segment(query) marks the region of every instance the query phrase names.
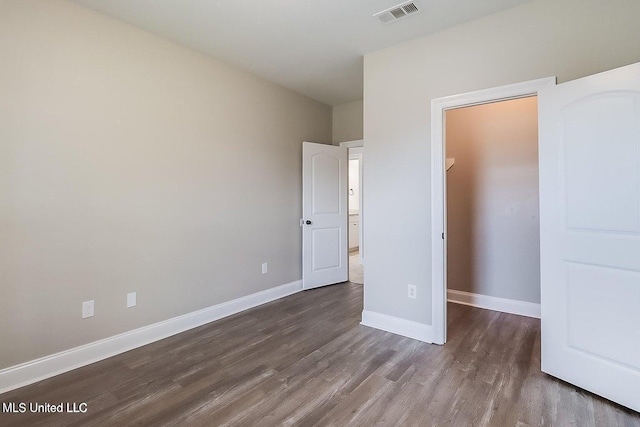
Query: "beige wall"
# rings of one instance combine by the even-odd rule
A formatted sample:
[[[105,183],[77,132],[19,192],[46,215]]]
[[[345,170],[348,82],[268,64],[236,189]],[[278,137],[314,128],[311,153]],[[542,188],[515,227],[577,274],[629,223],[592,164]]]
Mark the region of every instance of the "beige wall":
[[[343,142],[363,139],[363,101],[359,100],[334,106],[332,109],[332,118],[333,122],[332,133],[332,141],[335,146]]]
[[[447,285],[450,289],[509,299],[540,303],[540,261],[539,228],[537,98],[531,97],[446,111],[446,157],[455,159],[455,164],[446,172],[447,200]]]
[[[55,0],[12,0],[0,2],[0,316],[0,364],[2,368],[300,279],[301,140],[331,143],[331,111],[329,107],[140,30],[71,3]],[[95,299],[95,318],[81,320],[81,301]],[[126,293],[137,291],[138,307],[126,309]],[[269,262],[269,274],[261,275],[261,262]]]
[[[431,325],[431,314],[431,182],[430,101],[435,98],[556,75],[561,82],[640,61],[640,41],[637,18],[640,14],[640,3],[636,0],[537,0],[524,5],[364,56],[364,106],[366,151],[366,182],[364,202],[367,219],[364,232],[367,237],[367,258],[365,276],[365,310]],[[414,300],[407,298],[407,284],[416,284],[418,297]]]

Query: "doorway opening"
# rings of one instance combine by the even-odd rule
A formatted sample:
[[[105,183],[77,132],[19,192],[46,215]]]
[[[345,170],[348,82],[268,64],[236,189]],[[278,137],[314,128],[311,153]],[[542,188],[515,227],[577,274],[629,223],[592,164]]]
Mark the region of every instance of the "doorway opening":
[[[351,141],[341,142],[339,145],[348,149],[348,261],[349,271],[348,280],[353,283],[364,284],[364,261],[365,257],[364,232],[364,200],[363,196],[364,180],[364,140],[355,140]]]
[[[445,110],[445,146],[446,160],[445,171],[446,249],[446,268],[447,300],[454,303],[539,318],[540,290],[540,263],[537,96],[533,96]]]
[[[453,155],[449,156],[446,150],[445,137],[447,130],[446,122],[448,111],[458,109],[532,97],[537,95],[538,90],[555,84],[555,78],[548,78],[432,100],[432,233],[432,309],[433,343],[442,344],[446,343],[447,297],[447,270],[450,262],[453,267],[455,260],[448,260],[448,250],[449,230],[447,226],[447,167],[460,171],[468,161],[457,162]],[[492,302],[516,301],[515,305],[539,312],[539,304],[516,299],[518,292],[508,288],[506,293],[511,299],[492,296],[504,290],[501,285],[494,289],[486,284],[486,278],[492,276],[485,271],[480,273],[481,280],[475,289],[489,293],[489,296],[470,291],[469,283],[464,284],[467,290],[458,290],[457,296],[468,298],[461,303],[480,305],[477,299],[484,299],[483,303]],[[501,209],[501,215],[518,216],[521,211],[531,212],[523,207],[528,203],[537,203],[537,194],[529,194],[529,201],[515,203],[498,190],[491,197],[504,200],[502,207],[486,209],[485,215]],[[499,229],[505,224],[481,217],[479,222],[490,232],[493,227]],[[494,233],[479,235],[481,244],[491,243],[491,246],[500,247],[496,242],[488,241],[495,238]],[[459,282],[475,272],[472,267],[462,271],[455,280]],[[493,156],[503,156],[506,161],[510,158],[499,151],[484,159],[489,163],[496,160]],[[459,249],[465,242],[457,236],[458,240],[453,249]],[[490,172],[488,182],[498,181]],[[470,153],[461,151],[460,161]],[[501,233],[509,238],[514,236],[507,233]],[[504,311],[501,307],[496,306],[492,308]],[[537,135],[536,137],[536,159],[537,157]],[[476,248],[471,248],[471,254],[475,252]],[[526,179],[531,181],[531,175]],[[479,183],[473,182],[474,187]],[[490,307],[484,303],[486,309]]]
[[[362,171],[363,147],[349,148],[348,175],[348,237],[349,259],[349,281],[353,283],[360,284],[364,284],[364,277],[363,254],[361,218],[362,214]]]

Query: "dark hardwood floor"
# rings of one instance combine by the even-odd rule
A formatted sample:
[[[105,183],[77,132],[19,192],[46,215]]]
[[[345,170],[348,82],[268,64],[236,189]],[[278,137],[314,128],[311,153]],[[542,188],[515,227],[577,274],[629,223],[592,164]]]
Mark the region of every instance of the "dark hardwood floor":
[[[32,385],[0,395],[0,402],[87,403],[86,414],[0,414],[0,425],[86,426],[103,425],[274,426],[278,425],[397,426],[640,426],[640,415],[540,372],[540,322],[533,319],[456,305],[449,306],[449,342],[444,346],[431,345],[359,325],[362,308],[362,285],[347,283],[300,293]]]

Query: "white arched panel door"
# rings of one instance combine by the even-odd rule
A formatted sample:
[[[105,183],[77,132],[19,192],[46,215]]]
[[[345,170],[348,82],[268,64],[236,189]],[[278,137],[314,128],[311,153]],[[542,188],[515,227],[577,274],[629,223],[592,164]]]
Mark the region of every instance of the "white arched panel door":
[[[542,371],[640,412],[640,63],[543,89],[539,93],[539,148],[540,182],[542,353]]]
[[[348,164],[348,148],[307,142],[303,142],[303,217],[301,224],[303,231],[303,289],[309,289],[336,283],[348,281],[348,249],[347,242],[348,198],[347,194]]]

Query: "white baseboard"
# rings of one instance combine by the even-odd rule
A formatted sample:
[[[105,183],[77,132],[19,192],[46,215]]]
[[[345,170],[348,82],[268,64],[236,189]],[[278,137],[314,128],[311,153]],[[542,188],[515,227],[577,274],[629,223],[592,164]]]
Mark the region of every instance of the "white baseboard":
[[[0,370],[0,393],[6,392],[119,354],[168,337],[205,324],[298,292],[302,290],[302,281],[296,281],[216,305],[117,335],[11,367]]]
[[[447,299],[449,302],[502,312],[536,318],[541,318],[541,308],[540,304],[533,303],[484,295],[455,290],[447,290]]]
[[[432,343],[432,326],[375,312],[364,310],[362,313],[362,325],[390,332],[428,343]]]

